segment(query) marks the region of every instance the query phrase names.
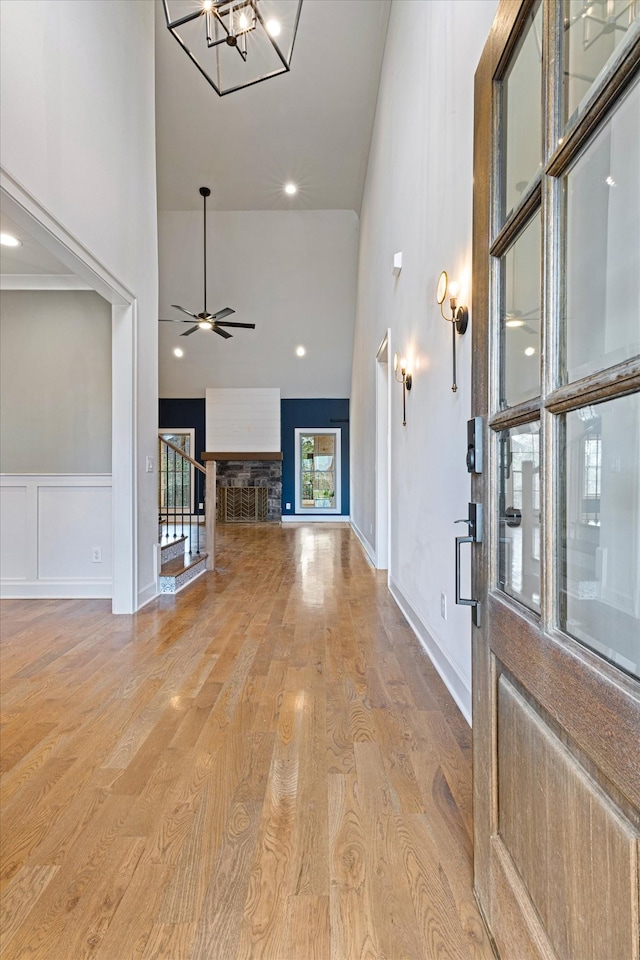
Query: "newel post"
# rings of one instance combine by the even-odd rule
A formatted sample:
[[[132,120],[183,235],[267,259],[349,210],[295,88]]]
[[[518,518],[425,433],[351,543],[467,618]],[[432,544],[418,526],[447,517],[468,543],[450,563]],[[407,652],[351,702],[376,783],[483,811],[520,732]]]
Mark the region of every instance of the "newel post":
[[[206,567],[209,572],[215,570],[215,534],[216,512],[216,461],[212,459],[206,459],[206,466],[205,491],[205,502],[206,506],[205,515],[206,544],[207,556]]]

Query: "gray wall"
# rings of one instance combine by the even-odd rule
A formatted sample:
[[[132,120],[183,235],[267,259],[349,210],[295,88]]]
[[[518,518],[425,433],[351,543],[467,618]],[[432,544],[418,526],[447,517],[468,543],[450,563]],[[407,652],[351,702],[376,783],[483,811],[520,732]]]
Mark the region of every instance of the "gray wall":
[[[0,347],[0,470],[4,473],[111,473],[111,306],[96,293],[84,291],[6,291],[1,294]]]

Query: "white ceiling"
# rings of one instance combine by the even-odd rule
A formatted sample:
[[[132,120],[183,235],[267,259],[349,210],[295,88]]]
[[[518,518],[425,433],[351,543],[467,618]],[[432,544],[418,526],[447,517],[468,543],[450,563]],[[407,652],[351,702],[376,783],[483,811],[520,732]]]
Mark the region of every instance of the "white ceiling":
[[[70,275],[69,269],[31,237],[7,215],[5,211],[0,211],[0,232],[8,234],[18,238],[23,242],[17,247],[0,246],[0,274],[16,276]]]
[[[158,204],[160,210],[201,210],[200,185],[211,186],[210,208],[222,210],[339,209],[360,210],[391,0],[303,0],[290,72],[219,98],[167,29],[162,4],[158,1],[156,11],[156,93]],[[299,192],[293,199],[282,195],[282,184],[290,179],[299,185]]]

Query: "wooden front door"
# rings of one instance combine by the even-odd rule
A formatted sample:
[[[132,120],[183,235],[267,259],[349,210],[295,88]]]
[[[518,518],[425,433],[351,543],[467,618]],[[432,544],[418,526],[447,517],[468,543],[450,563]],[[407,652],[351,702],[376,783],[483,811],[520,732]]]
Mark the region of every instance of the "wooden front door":
[[[483,506],[484,540],[471,546],[480,626],[473,626],[475,890],[503,960],[637,960],[639,956],[640,704],[640,3],[623,0],[502,0],[476,74],[474,172],[473,331],[473,414],[483,418],[484,464],[472,478],[472,499]]]

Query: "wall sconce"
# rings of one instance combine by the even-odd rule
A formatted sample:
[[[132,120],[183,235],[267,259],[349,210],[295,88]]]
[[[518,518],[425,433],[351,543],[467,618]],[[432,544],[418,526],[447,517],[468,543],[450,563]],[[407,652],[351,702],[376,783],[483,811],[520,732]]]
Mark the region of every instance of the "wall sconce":
[[[442,271],[439,278],[437,289],[437,302],[440,306],[442,318],[452,324],[452,341],[453,375],[452,393],[457,391],[456,374],[456,331],[460,336],[465,333],[468,325],[469,313],[467,306],[457,306],[457,299],[459,292],[459,283],[453,282],[449,285],[447,271]],[[449,289],[449,299],[452,316],[448,317],[444,314],[442,306],[448,291]]]
[[[410,372],[407,372],[407,362],[405,358],[399,359],[398,354],[394,353],[394,375],[397,382],[402,383],[403,389],[403,426],[406,426],[406,392],[411,390],[412,386],[412,376]]]

